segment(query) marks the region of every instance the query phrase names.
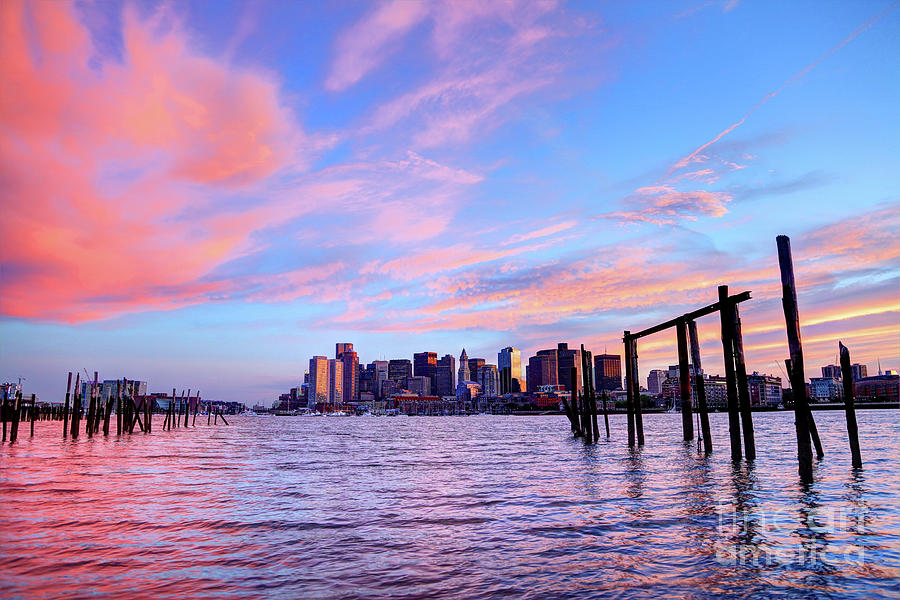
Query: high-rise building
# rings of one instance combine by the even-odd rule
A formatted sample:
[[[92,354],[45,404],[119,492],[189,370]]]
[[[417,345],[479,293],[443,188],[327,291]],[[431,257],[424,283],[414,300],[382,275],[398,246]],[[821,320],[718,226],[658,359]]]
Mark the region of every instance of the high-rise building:
[[[776,406],[782,403],[782,390],[781,379],[770,375],[760,374],[755,371],[747,377],[750,395],[751,406]]]
[[[451,355],[447,354],[437,361],[434,380],[435,386],[433,389],[434,394],[438,396],[451,396],[455,394],[456,386],[456,359]]]
[[[344,398],[343,393],[343,361],[331,358],[328,362],[328,402],[334,404],[338,404],[342,403]]]
[[[472,381],[477,381],[478,371],[480,367],[484,365],[486,361],[482,358],[468,358],[468,370]]]
[[[538,351],[536,355],[530,358],[526,370],[526,385],[528,390],[535,393],[541,386],[550,385],[557,385],[558,381],[557,349]]]
[[[421,352],[414,354],[413,365],[413,375],[427,377],[429,380],[430,390],[436,389],[435,380],[435,375],[437,363],[437,354],[433,352]]]
[[[342,401],[345,403],[354,402],[358,399],[359,389],[359,362],[357,353],[353,349],[353,343],[338,343],[336,346],[336,359],[342,361]]]
[[[375,372],[374,392],[377,399],[383,399],[382,391],[384,382],[389,379],[389,362],[377,360],[370,363],[370,367],[374,368]]]
[[[651,396],[659,396],[662,392],[662,385],[668,377],[668,372],[665,370],[654,369],[649,372],[647,380],[647,390]]]
[[[821,367],[822,377],[825,378],[837,379],[841,379],[841,369],[839,365],[828,365]]]
[[[851,365],[852,378],[854,382],[867,377],[867,365],[863,364],[855,363]]]
[[[467,381],[472,381],[469,366],[469,360],[465,349],[463,348],[459,359],[460,367],[459,365],[457,387]]]
[[[481,387],[483,396],[488,397],[496,397],[500,395],[500,382],[499,371],[496,365],[490,364],[483,364],[478,367],[477,376],[477,382]]]
[[[623,389],[622,384],[621,355],[604,354],[595,355],[593,359],[594,371],[594,383],[597,391],[613,391]]]
[[[507,347],[500,350],[498,354],[498,368],[501,374],[500,395],[513,392],[525,391],[526,383],[523,378],[522,369],[521,354],[520,350],[514,347]]]
[[[325,403],[329,402],[329,366],[328,359],[324,356],[313,356],[309,362],[308,407],[313,409],[317,403]]]
[[[423,376],[412,376],[406,378],[403,387],[413,393],[421,397],[427,396],[431,396],[431,387],[430,378]]]
[[[580,394],[583,387],[581,356],[580,349],[569,349],[567,343],[559,343],[557,350],[558,376],[558,383],[563,386],[568,391]],[[575,368],[575,382],[572,381],[572,369]]]
[[[388,367],[388,378],[402,384],[404,379],[413,375],[412,364],[408,359],[390,359]]]
[[[359,376],[359,392],[361,398],[364,393],[376,394],[375,389],[376,370],[374,364],[370,363],[369,365],[365,365],[360,364],[358,368]]]

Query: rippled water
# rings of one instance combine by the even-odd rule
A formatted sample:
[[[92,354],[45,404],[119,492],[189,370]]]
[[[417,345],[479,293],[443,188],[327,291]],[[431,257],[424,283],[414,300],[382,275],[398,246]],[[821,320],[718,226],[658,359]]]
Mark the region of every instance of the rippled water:
[[[803,487],[797,479],[792,413],[755,413],[759,460],[733,469],[727,447],[727,414],[711,415],[717,451],[708,460],[680,441],[680,415],[645,415],[646,447],[634,453],[626,449],[623,416],[611,417],[613,439],[590,447],[570,437],[563,417],[321,418],[233,418],[230,425],[126,436],[62,441],[58,422],[37,423],[35,439],[22,427],[18,443],[0,449],[0,594],[8,598],[113,596],[175,597],[420,598],[771,597],[898,598],[900,479],[897,472],[900,411],[859,411],[864,470],[852,472],[842,412],[815,413],[826,451],[811,486]]]

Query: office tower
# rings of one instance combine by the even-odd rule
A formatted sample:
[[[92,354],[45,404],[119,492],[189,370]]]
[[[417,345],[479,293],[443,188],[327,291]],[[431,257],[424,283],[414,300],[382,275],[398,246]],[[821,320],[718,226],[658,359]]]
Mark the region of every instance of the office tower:
[[[360,397],[367,392],[377,396],[375,389],[375,380],[376,372],[374,364],[371,363],[366,366],[360,364],[358,368],[359,376],[359,391]]]
[[[498,368],[501,373],[501,395],[508,393],[520,391],[525,391],[525,381],[523,380],[522,371],[521,354],[520,350],[514,347],[507,347],[500,350],[498,354]]]
[[[389,361],[380,361],[376,360],[369,364],[375,369],[375,378],[374,391],[377,399],[383,399],[382,391],[384,382],[389,379]]]
[[[465,350],[463,347],[459,360],[460,365],[458,370],[457,385],[458,386],[467,381],[471,381],[471,378],[469,368],[469,360]]]
[[[863,364],[855,363],[851,365],[851,369],[853,381],[856,381],[867,377],[867,365]]]
[[[653,369],[649,372],[647,380],[647,390],[651,396],[659,396],[662,392],[662,385],[667,378],[668,374],[666,370]]]
[[[431,396],[431,388],[430,379],[425,376],[412,376],[405,379],[403,387],[413,393],[419,396]]]
[[[825,378],[837,379],[841,379],[841,369],[839,365],[828,365],[821,367],[822,377]]]
[[[531,392],[537,392],[542,385],[557,385],[557,369],[556,350],[542,350],[529,359],[526,371],[526,383],[527,389]]]
[[[623,389],[622,384],[621,355],[604,354],[596,355],[593,359],[594,369],[594,382],[596,391],[611,391]]]
[[[435,375],[437,363],[437,354],[433,352],[421,352],[414,354],[413,365],[413,375],[427,377],[429,380],[430,390],[436,390],[435,379]]]
[[[497,397],[500,393],[500,382],[499,371],[496,365],[490,364],[484,364],[478,367],[477,376],[477,382],[481,387],[483,396],[488,397]]]
[[[329,400],[329,370],[328,359],[324,356],[313,356],[309,362],[308,404],[308,408],[314,408],[317,403],[327,403]]]
[[[336,343],[336,347],[335,358],[340,358],[343,353],[349,351],[353,351],[353,343]]]
[[[413,375],[412,368],[412,363],[407,359],[390,359],[388,367],[388,378],[401,384],[405,378]]]
[[[469,358],[467,362],[468,362],[468,369],[471,380],[477,382],[478,370],[485,364],[485,360],[482,358]]]
[[[342,401],[346,403],[354,402],[358,399],[359,387],[359,362],[357,353],[353,349],[353,343],[337,343],[336,348],[337,354],[336,359],[342,362],[342,371],[343,375],[342,388]]]
[[[328,402],[334,404],[339,404],[343,402],[343,362],[336,359],[330,359],[328,362]]]
[[[432,392],[439,397],[455,395],[456,385],[456,358],[451,355],[447,354],[437,361],[435,372],[435,386]]]
[[[568,391],[578,393],[582,392],[583,384],[582,377],[581,354],[579,349],[569,349],[567,343],[559,343],[557,350],[558,376],[558,383],[563,386]],[[572,369],[575,368],[575,382],[572,381]]]

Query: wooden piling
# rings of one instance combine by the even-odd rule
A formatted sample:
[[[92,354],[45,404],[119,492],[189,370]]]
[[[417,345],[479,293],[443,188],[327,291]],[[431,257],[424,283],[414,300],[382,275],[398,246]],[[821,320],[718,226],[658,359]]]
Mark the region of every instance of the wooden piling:
[[[676,326],[679,367],[679,382],[682,411],[683,439],[686,441],[692,440],[694,436],[693,428],[690,371],[687,344],[687,327],[683,318]]]
[[[214,424],[218,425],[217,424],[218,419],[219,415],[219,411],[218,408],[216,408]],[[577,413],[577,407],[576,409],[576,415]]]
[[[788,236],[780,235],[776,239],[782,287],[782,302],[785,318],[790,357],[790,367],[788,371],[791,381],[795,418],[795,427],[797,439],[798,471],[803,480],[808,481],[812,480],[812,450],[810,442],[810,424],[812,417],[806,394],[804,368],[795,282],[790,242]]]
[[[634,378],[632,376],[632,372],[633,364],[631,359],[632,345],[631,346],[630,331],[625,330],[623,339],[625,355],[626,385],[626,405],[628,436],[628,447],[635,447],[635,426],[633,409],[634,397],[635,393],[633,387]]]
[[[608,414],[607,407],[607,391],[603,389],[602,394],[603,410],[603,414],[605,422],[606,434],[607,438],[611,437],[610,436],[610,431]]]
[[[862,462],[858,434],[858,425],[855,410],[854,387],[849,349],[839,342],[840,359],[842,379],[844,394],[844,400],[846,421],[849,441],[852,457],[852,466],[855,468],[862,468]]]
[[[196,419],[200,404],[201,397],[198,389],[197,394],[197,401],[194,406],[193,416],[192,421],[192,427],[196,427]]]
[[[30,421],[30,437],[34,437],[34,426],[37,415],[36,404],[36,395],[32,393],[31,398],[31,403],[30,410],[31,408]]]
[[[724,366],[726,381],[726,387],[731,455],[732,461],[741,461],[742,455],[739,409],[739,403],[735,371],[734,350],[732,339],[734,330],[733,326],[732,303],[728,302],[728,285],[720,285],[718,289],[720,319]]]
[[[80,373],[76,373],[76,377],[73,404],[73,410],[70,435],[73,439],[77,439],[80,429],[81,407],[82,399],[80,389]]]
[[[188,389],[187,399],[187,403],[185,407],[184,414],[184,427],[187,428],[190,414],[191,392],[192,390]]]
[[[21,391],[16,391],[13,404],[12,419],[10,430],[10,443],[14,443],[17,439],[18,428],[20,417],[21,396],[22,397]]]
[[[756,459],[755,438],[752,418],[750,394],[742,341],[741,323],[739,313],[739,308],[736,304],[732,307],[733,325],[732,344],[733,344],[738,395],[744,443],[745,456],[748,461]]]
[[[632,366],[631,373],[633,380],[632,386],[633,390],[634,403],[633,408],[637,442],[638,446],[644,446],[644,434],[642,414],[642,406],[640,390],[638,360],[638,356],[637,339],[631,338],[631,356]]]
[[[698,404],[698,410],[700,422],[700,434],[702,438],[704,450],[705,454],[710,454],[713,448],[708,414],[707,401],[705,391],[705,383],[703,379],[699,341],[696,322],[692,320],[688,322],[688,331],[690,343],[691,357],[695,370],[694,385],[696,392]]]
[[[229,424],[226,419],[223,412],[222,414],[220,410],[219,412],[219,415],[222,419],[225,425],[228,426]]]
[[[210,425],[211,415],[212,409],[211,404],[208,403],[207,408],[208,420],[207,425],[209,426]],[[571,420],[574,417],[570,417]],[[573,420],[573,424],[574,426],[574,422]]]

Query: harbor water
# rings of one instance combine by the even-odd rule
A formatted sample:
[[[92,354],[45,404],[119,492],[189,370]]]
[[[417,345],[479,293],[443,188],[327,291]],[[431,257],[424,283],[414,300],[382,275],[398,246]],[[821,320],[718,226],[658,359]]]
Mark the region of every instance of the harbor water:
[[[153,433],[62,440],[60,422],[37,422],[34,438],[21,426],[17,443],[0,448],[0,595],[4,598],[510,598],[898,598],[900,585],[900,412],[892,410],[858,412],[864,469],[851,469],[843,411],[815,412],[826,456],[815,464],[814,482],[804,486],[798,477],[792,412],[754,413],[758,458],[753,464],[730,462],[726,414],[711,414],[715,448],[710,458],[698,453],[696,442],[682,443],[680,414],[645,415],[646,446],[632,452],[627,447],[624,415],[611,416],[612,438],[590,446],[572,438],[565,417],[474,416],[468,417],[234,417],[225,425],[163,430],[158,416]]]

